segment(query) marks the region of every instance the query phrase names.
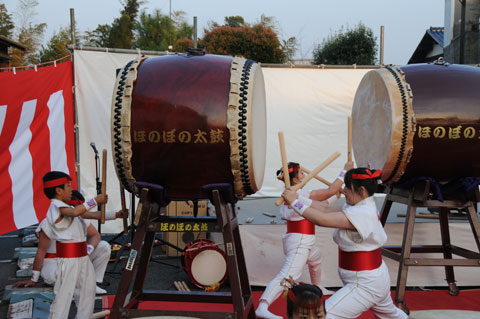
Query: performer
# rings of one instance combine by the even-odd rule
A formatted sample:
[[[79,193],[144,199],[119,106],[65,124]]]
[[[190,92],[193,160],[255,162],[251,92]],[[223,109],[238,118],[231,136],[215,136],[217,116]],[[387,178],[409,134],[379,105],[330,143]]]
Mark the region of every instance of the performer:
[[[39,272],[45,283],[53,286],[55,284],[57,267],[56,250],[56,241],[49,238],[52,236],[48,222],[44,219],[39,225],[36,230],[36,235],[39,240],[38,247],[31,272]],[[103,281],[106,268],[111,255],[111,247],[106,241],[102,241],[99,233],[94,226],[90,223],[89,218],[84,220],[88,224],[87,229],[88,244],[94,248],[89,255],[95,271],[96,279],[96,294],[104,294],[107,292],[97,285]],[[82,194],[76,190],[72,190],[72,196],[68,204],[72,206],[80,205],[84,203],[84,198]],[[116,218],[122,218],[126,212],[119,211],[117,212],[106,212],[106,220],[112,220]],[[31,279],[30,280],[20,281],[14,284],[13,287],[30,287],[35,286],[36,282]],[[82,215],[82,218],[86,217],[100,219],[100,212],[89,212]]]
[[[71,197],[72,190],[70,184],[71,179],[68,174],[57,171],[51,171],[43,176],[44,192],[51,202],[46,218],[51,230],[51,239],[56,241],[57,265],[57,276],[54,288],[54,300],[50,309],[49,319],[63,319],[68,317],[72,296],[77,304],[77,319],[91,319],[94,309],[95,287],[95,275],[93,267],[88,255],[92,248],[87,246],[86,237],[86,225],[83,219],[79,218],[99,203],[103,204],[108,201],[108,196],[103,194],[89,200],[83,204],[73,208],[67,204]],[[33,273],[33,281],[38,280],[39,273]]]
[[[305,283],[301,283],[293,282],[291,288],[288,289],[287,298],[287,319],[325,319],[325,312],[323,294],[321,289],[317,286]]]
[[[282,218],[287,220],[287,232],[282,236],[283,248],[285,256],[285,262],[277,276],[270,281],[260,299],[260,303],[256,310],[256,315],[258,318],[281,319],[282,317],[271,313],[268,308],[282,293],[284,288],[281,284],[282,279],[292,277],[295,281],[300,277],[306,264],[308,265],[311,280],[314,285],[320,287],[321,277],[321,268],[322,258],[320,250],[315,244],[315,225],[297,214],[289,207],[287,203],[280,208]],[[353,167],[353,162],[346,162],[344,169],[336,180],[326,189],[321,189],[309,191],[302,189],[298,191],[306,198],[309,198],[320,201],[328,200],[335,201],[343,183],[343,176],[345,171]],[[305,176],[298,163],[290,162],[288,164],[289,175],[292,186],[301,182]],[[277,179],[284,181],[284,177],[282,169],[277,171]],[[324,294],[332,294],[328,290]]]
[[[345,176],[345,189],[346,203],[343,208],[335,207],[330,207],[325,203],[317,202],[296,193],[291,189],[284,190],[282,196],[293,208],[298,214],[317,225],[327,227],[336,228],[333,238],[339,247],[339,274],[344,286],[326,301],[325,306],[327,314],[326,319],[349,318],[356,318],[370,308],[376,318],[385,319],[403,319],[409,317],[394,305],[390,293],[390,280],[387,265],[382,261],[381,246],[386,242],[387,237],[379,219],[379,215],[373,197],[381,171],[364,168],[356,168],[348,171]]]

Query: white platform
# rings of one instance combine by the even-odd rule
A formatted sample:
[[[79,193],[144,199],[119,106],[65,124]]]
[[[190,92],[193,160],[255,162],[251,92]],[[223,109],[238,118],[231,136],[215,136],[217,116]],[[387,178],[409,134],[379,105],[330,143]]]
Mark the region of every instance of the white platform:
[[[276,274],[280,269],[284,261],[281,238],[286,229],[286,225],[240,225],[240,233],[251,286],[265,286]],[[342,285],[337,273],[338,249],[332,238],[333,229],[316,227],[316,234],[318,245],[322,248],[324,261],[323,266],[323,286],[328,287],[341,287]],[[447,286],[444,267],[410,267],[408,273],[407,286],[421,287],[426,286]],[[416,223],[414,233],[413,244],[436,245],[441,245],[440,228],[439,223]],[[469,223],[450,223],[450,235],[452,244],[467,249],[478,252]],[[480,267],[454,267],[455,277],[458,287],[467,286],[480,286]],[[404,223],[387,223],[385,228],[388,236],[387,245],[401,245],[403,235]],[[388,258],[384,257],[390,272],[391,285],[396,286],[398,268],[398,262]],[[413,256],[430,256],[430,258],[443,258],[443,254],[416,254]],[[305,270],[300,280],[310,282],[308,271]]]

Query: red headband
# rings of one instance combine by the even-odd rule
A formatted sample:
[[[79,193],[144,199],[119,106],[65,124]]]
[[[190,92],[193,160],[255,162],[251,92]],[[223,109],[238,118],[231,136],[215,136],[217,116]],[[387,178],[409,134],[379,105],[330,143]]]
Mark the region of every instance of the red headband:
[[[45,189],[46,188],[50,188],[66,184],[70,181],[71,181],[71,179],[68,175],[67,177],[63,177],[48,181],[45,181],[43,185]]]
[[[374,179],[379,178],[382,172],[380,171],[382,170],[377,170],[373,173],[368,169],[366,169],[366,174],[352,174],[352,179]]]
[[[289,174],[293,172],[295,171],[293,170],[296,170],[300,169],[300,165],[299,164],[295,166],[289,168],[288,171]],[[283,181],[284,179],[284,175],[283,170],[282,168],[281,174],[276,178]]]
[[[80,200],[71,200],[67,202],[68,205],[75,206],[80,205],[84,203],[84,201]]]

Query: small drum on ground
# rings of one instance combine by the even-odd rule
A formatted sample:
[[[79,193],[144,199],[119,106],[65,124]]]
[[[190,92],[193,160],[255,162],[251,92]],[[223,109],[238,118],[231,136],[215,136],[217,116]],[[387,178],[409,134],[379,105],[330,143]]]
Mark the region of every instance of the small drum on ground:
[[[478,151],[480,147],[480,67],[449,64],[439,60],[430,64],[419,64],[404,66],[390,66],[370,71],[362,79],[356,92],[352,112],[352,145],[357,166],[369,167],[382,170],[382,180],[384,184],[402,182],[415,177],[430,177],[440,181],[448,181],[462,177],[480,177],[480,159]]]
[[[204,239],[198,239],[187,244],[182,255],[182,266],[191,280],[193,284],[203,289],[210,287],[216,284],[221,284],[226,280],[228,276],[225,252],[216,246],[213,241]]]
[[[240,199],[247,195],[255,193],[262,185],[265,165],[266,123],[265,92],[263,75],[260,66],[253,61],[236,57],[208,55],[198,51],[192,51],[188,54],[175,54],[148,58],[140,57],[126,65],[117,75],[112,104],[112,145],[115,168],[120,181],[126,189],[138,195],[140,191],[134,182],[144,182],[163,186],[170,199],[191,199],[208,198],[201,191],[202,187],[209,184],[227,183],[231,184],[236,197]]]

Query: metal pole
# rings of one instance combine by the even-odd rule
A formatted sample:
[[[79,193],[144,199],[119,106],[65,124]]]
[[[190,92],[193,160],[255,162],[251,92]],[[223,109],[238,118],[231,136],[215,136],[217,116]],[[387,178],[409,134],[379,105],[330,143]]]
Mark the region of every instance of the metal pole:
[[[380,31],[380,55],[379,57],[380,65],[384,65],[384,26],[381,26]]]
[[[169,50],[172,50],[172,27],[171,10],[171,0],[169,2]]]
[[[197,48],[197,18],[198,17],[194,16],[193,21],[193,44],[194,48]]]
[[[461,4],[461,20],[460,39],[460,44],[459,63],[462,64],[464,63],[464,56],[465,36],[465,24],[466,4],[466,0],[459,0]]]
[[[73,94],[74,116],[74,125],[75,147],[75,162],[77,178],[77,187],[80,191],[80,164],[79,137],[78,114],[76,102],[76,96],[75,75],[74,52],[76,44],[75,35],[75,24],[74,9],[70,8],[71,37],[71,41],[73,46],[72,51],[72,65],[73,87]]]

